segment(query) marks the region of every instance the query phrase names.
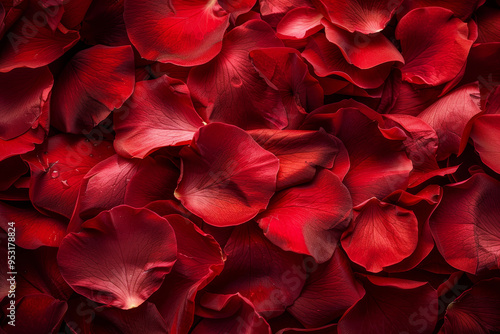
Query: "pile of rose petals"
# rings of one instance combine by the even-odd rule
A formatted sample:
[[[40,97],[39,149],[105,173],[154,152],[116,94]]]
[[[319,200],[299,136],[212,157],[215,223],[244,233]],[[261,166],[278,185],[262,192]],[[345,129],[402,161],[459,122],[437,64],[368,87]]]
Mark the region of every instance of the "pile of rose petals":
[[[1,304],[0,333],[249,334],[293,333],[350,334],[494,333],[500,331],[500,0],[0,0],[0,278]],[[8,281],[8,240],[15,225],[15,290]],[[15,327],[10,324],[8,305],[15,301]]]

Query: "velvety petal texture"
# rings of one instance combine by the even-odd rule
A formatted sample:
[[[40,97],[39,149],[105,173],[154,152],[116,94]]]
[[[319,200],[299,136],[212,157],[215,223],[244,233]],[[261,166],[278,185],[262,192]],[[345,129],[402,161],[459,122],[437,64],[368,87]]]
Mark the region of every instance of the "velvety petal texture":
[[[283,249],[313,256],[320,264],[330,259],[335,249],[340,236],[352,217],[352,203],[347,189],[340,181],[336,175],[327,170],[323,170],[317,174],[314,180],[307,184],[290,188],[277,193],[272,199],[267,210],[257,217],[257,221],[267,237],[275,244]]]
[[[76,291],[92,300],[123,309],[135,308],[144,302],[150,295],[160,287],[165,275],[169,273],[177,258],[177,244],[174,231],[167,220],[146,209],[136,209],[126,206],[118,206],[109,211],[103,212],[94,219],[86,221],[82,226],[83,230],[78,233],[71,233],[63,240],[58,255],[58,261],[63,277]],[[136,240],[143,241],[137,244]]]
[[[477,173],[466,181],[444,187],[443,199],[430,219],[430,225],[439,250],[449,264],[456,268],[472,274],[491,268],[498,268],[500,264],[500,229],[498,225],[500,192],[500,182],[483,173]]]
[[[163,76],[154,80],[142,81],[136,83],[133,96],[122,109],[114,114],[116,138],[114,144],[118,153],[125,157],[143,158],[150,153],[164,146],[173,146],[186,144],[190,142],[194,134],[204,123],[195,110],[190,97],[189,91],[184,83],[179,80]]]
[[[130,46],[117,47],[95,46],[77,53],[66,66],[60,75],[54,88],[52,99],[52,122],[59,130],[71,133],[80,133],[84,130],[89,131],[108,116],[113,109],[118,108],[129,98],[134,89],[134,75],[133,52]]]
[[[285,110],[278,90],[270,86],[253,67],[248,56],[250,51],[261,48],[283,46],[282,42],[276,37],[272,28],[264,22],[257,20],[251,20],[235,28],[225,35],[222,49],[219,55],[209,63],[196,67],[190,71],[187,83],[198,110],[205,121],[230,123],[245,129],[267,127],[280,129],[287,126],[287,119]]]
[[[204,64],[216,56],[221,50],[224,33],[229,24],[229,14],[215,1],[198,0],[192,1],[186,1],[178,0],[167,2],[155,0],[142,1],[136,0],[125,0],[124,17],[129,37],[131,41],[143,58],[184,66],[190,66]]]
[[[196,133],[191,146],[184,148],[181,152],[182,165],[181,174],[175,195],[186,208],[203,219],[209,224],[217,226],[228,226],[241,224],[251,219],[267,207],[268,203],[276,188],[276,180],[279,167],[279,162],[278,158],[258,145],[249,134],[234,126],[217,123],[213,123],[202,128]]]

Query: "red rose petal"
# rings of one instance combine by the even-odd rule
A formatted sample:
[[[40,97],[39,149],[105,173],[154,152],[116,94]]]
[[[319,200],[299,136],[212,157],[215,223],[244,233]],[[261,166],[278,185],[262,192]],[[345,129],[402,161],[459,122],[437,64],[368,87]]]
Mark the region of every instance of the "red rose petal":
[[[220,275],[207,287],[207,291],[225,294],[239,293],[252,302],[258,312],[266,316],[275,316],[283,313],[286,307],[291,305],[299,295],[304,284],[306,275],[302,270],[302,256],[289,252],[284,251],[267,240],[253,221],[234,229],[224,248],[224,252],[227,256],[224,269]]]
[[[347,254],[352,261],[362,266],[371,272],[381,272],[383,268],[400,262],[411,255],[416,248],[418,240],[418,222],[413,212],[391,204],[385,203],[374,198],[354,209],[354,220],[342,236],[342,245]]]
[[[63,241],[59,249],[58,262],[63,276],[73,289],[82,295],[92,300],[124,309],[128,309],[136,307],[143,303],[152,293],[158,289],[164,280],[164,276],[170,272],[176,260],[177,249],[175,234],[167,220],[146,209],[134,209],[128,206],[118,206],[109,211],[105,211],[93,219],[86,221],[82,226],[82,232],[69,234]]]
[[[435,129],[439,139],[439,144],[437,152],[437,159],[442,160],[446,158],[451,154],[455,154],[459,153],[461,142],[467,140],[468,136],[465,132],[467,125],[473,117],[481,112],[479,101],[480,93],[477,83],[472,83],[457,88],[452,91],[437,101],[419,114],[418,117]]]
[[[474,143],[474,147],[479,154],[483,162],[489,167],[497,173],[500,173],[500,115],[482,115],[475,120],[472,128],[471,137]]]
[[[186,144],[190,142],[195,132],[203,125],[203,121],[194,108],[186,85],[179,80],[170,78],[166,76],[153,80],[137,82],[134,93],[128,103],[119,111],[114,114],[116,137],[114,144],[117,152],[123,156],[143,158],[155,150],[165,146],[173,146]]]
[[[36,150],[24,156],[24,160],[30,164],[32,175],[30,185],[30,198],[35,206],[57,213],[70,218],[73,212],[83,178],[91,168],[114,153],[110,142],[104,141],[97,145],[94,145],[84,137],[60,134],[52,137]]]
[[[228,226],[241,224],[251,219],[267,207],[268,203],[276,188],[276,177],[279,167],[279,161],[273,154],[260,147],[247,133],[236,127],[219,123],[214,123],[201,128],[194,138],[192,146],[184,148],[181,152],[182,164],[181,175],[175,195],[188,210],[205,220],[209,224],[217,226]]]
[[[498,268],[500,264],[500,230],[497,224],[500,194],[500,182],[482,173],[474,174],[470,179],[463,182],[444,187],[444,193],[441,202],[430,219],[430,225],[439,250],[448,263],[458,269],[473,274],[489,268]]]
[[[457,18],[453,18],[453,12],[444,8],[432,7],[414,9],[403,17],[397,27],[396,38],[401,41],[402,53],[405,59],[406,63],[402,70],[404,80],[411,83],[437,86],[450,81],[456,77],[465,65],[468,54],[473,42],[469,37],[469,30],[468,25]]]
[[[142,1],[136,0],[125,0],[124,17],[129,37],[131,41],[143,58],[185,66],[201,65],[208,62],[220,52],[224,33],[229,24],[229,16],[216,1],[197,0],[188,2],[177,0],[166,2],[155,0]]]
[[[322,29],[321,22],[323,15],[314,8],[306,7],[300,7],[298,8],[294,8],[287,12],[285,16],[282,18],[277,27],[277,36],[283,39],[303,39],[312,35]]]
[[[33,209],[21,209],[10,206],[0,202],[0,227],[8,232],[10,226],[7,222],[15,222],[15,227],[16,235],[15,239],[16,245],[26,249],[35,249],[41,246],[58,247],[66,234],[67,223],[62,220],[45,216]]]
[[[346,60],[340,48],[336,45],[330,42],[324,34],[318,33],[310,38],[308,43],[302,55],[313,67],[316,74],[321,77],[325,77],[333,74],[339,76],[360,87],[365,89],[376,88],[382,85],[389,74],[393,63],[385,63],[375,67],[366,70],[362,70],[351,64]]]
[[[437,293],[428,283],[405,280],[394,278],[368,276],[362,278],[363,283],[366,293],[362,299],[346,312],[339,322],[338,327],[340,333],[374,334],[397,333],[403,332],[415,334],[420,333],[432,333],[437,320],[438,308]]]
[[[391,17],[404,0],[389,1],[391,0],[376,1],[356,0],[320,0],[327,12],[331,22],[351,32],[357,31],[366,34],[381,32],[391,19]]]
[[[264,148],[272,153],[279,159],[280,163],[277,182],[277,188],[281,189],[311,181],[316,173],[316,167],[332,168],[343,145],[337,138],[328,134],[323,130],[317,131],[285,130],[269,130],[253,130],[248,132],[256,142]]]
[[[500,330],[500,310],[498,307],[498,300],[500,300],[500,278],[494,278],[487,280],[481,281],[476,284],[470,289],[466,291],[448,306],[446,312],[443,326],[440,333],[489,333]]]
[[[268,239],[283,249],[303,254],[311,255],[320,263],[329,260],[335,250],[340,236],[352,217],[352,203],[348,191],[335,174],[328,171],[323,170],[318,173],[313,181],[307,184],[290,188],[277,193],[271,200],[268,209],[257,217],[257,221]]]
[[[0,120],[0,139],[5,140],[9,140],[21,135],[29,130],[34,125],[41,115],[44,102],[48,100],[49,94],[53,84],[53,78],[51,73],[47,67],[43,67],[38,69],[17,69],[7,73],[0,73],[0,113],[2,116]]]
[[[341,250],[336,250],[331,260],[328,262],[319,266],[316,270],[312,271],[299,297],[288,310],[292,315],[298,319],[308,328],[320,327],[332,321],[341,316],[344,312],[358,301],[364,294],[364,290],[360,283],[355,280],[347,258]]]
[[[99,45],[82,51],[75,55],[60,74],[56,82],[52,98],[52,125],[65,132],[80,133],[84,130],[88,131],[106,118],[114,108],[118,108],[130,97],[134,88],[134,75],[133,54],[131,46],[115,47],[108,47]]]
[[[283,106],[280,94],[276,89],[268,85],[265,81],[253,67],[248,56],[250,51],[262,48],[283,46],[282,42],[276,37],[274,31],[265,22],[257,20],[251,20],[235,28],[225,35],[222,51],[217,57],[207,64],[193,68],[189,73],[188,85],[198,110],[206,121],[221,122],[233,124],[245,129],[266,127],[283,129],[287,124],[286,112]]]

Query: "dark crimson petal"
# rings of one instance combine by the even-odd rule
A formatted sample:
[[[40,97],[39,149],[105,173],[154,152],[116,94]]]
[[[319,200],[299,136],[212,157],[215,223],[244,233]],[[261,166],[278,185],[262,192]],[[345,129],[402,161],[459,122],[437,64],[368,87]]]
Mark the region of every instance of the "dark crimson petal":
[[[478,37],[475,43],[485,43],[500,42],[500,11],[499,9],[487,6],[483,6],[477,11],[475,19],[478,25]]]
[[[374,272],[380,272],[386,267],[400,262],[411,255],[416,248],[418,240],[418,220],[413,212],[394,205],[382,202],[373,198],[354,209],[354,220],[342,236],[342,246],[351,260],[352,261],[364,267],[367,271]]]
[[[493,278],[486,280],[480,281],[471,288],[463,293],[447,307],[443,326],[440,333],[481,333],[488,334],[488,333],[500,331],[500,309],[497,304],[500,299],[500,278]]]
[[[70,218],[73,212],[83,178],[92,167],[114,153],[110,142],[104,141],[96,145],[81,136],[60,134],[49,138],[43,145],[23,157],[30,165],[31,170],[30,193],[30,198],[35,206],[57,213]]]
[[[477,173],[466,181],[444,187],[444,193],[441,202],[430,219],[430,224],[438,249],[448,263],[458,269],[473,274],[491,268],[498,268],[500,264],[500,228],[498,224],[500,201],[500,182],[482,173]]]
[[[365,34],[369,34],[379,32],[383,30],[390,20],[392,16],[404,0],[384,0],[380,1],[370,0],[319,0],[324,6],[331,22],[351,32],[357,31]]]
[[[427,7],[437,7],[446,8],[452,11],[458,17],[464,21],[469,18],[476,9],[483,4],[486,0],[464,0],[460,1],[438,0],[405,0],[404,5],[400,7],[401,11],[398,11],[398,16],[403,16],[408,12],[416,8]]]
[[[412,169],[412,163],[403,150],[404,148],[400,140],[391,140],[384,137],[379,128],[377,123],[383,123],[382,116],[364,105],[351,100],[346,100],[340,103],[327,105],[316,110],[308,116],[304,124],[303,129],[317,129],[321,127],[335,135],[343,142],[349,153],[350,169],[344,180],[347,187],[350,191],[355,206],[373,197],[381,199],[398,189],[404,189],[408,186],[409,173]]]
[[[65,301],[58,300],[49,295],[43,294],[35,294],[31,295],[25,296],[16,304],[15,317],[15,326],[12,326],[7,323],[8,319],[3,327],[5,333],[14,334],[37,333],[55,333],[59,331],[64,315],[68,307]]]
[[[124,203],[136,207],[143,207],[152,202],[159,200],[174,200],[175,198],[173,194],[177,185],[177,181],[180,173],[178,168],[168,159],[159,155],[155,160],[151,161],[151,165],[146,165],[138,170],[136,174],[128,182],[125,194]]]
[[[411,83],[437,86],[450,81],[458,76],[464,66],[470,49],[475,40],[469,39],[469,26],[457,18],[453,18],[453,12],[444,8],[432,7],[414,9],[403,17],[397,26],[396,37],[401,43],[402,53],[405,59],[406,63],[402,70],[404,80]]]
[[[182,160],[181,177],[174,195],[179,199],[186,208],[212,225],[219,226],[225,226],[238,225],[250,220],[266,208],[276,188],[276,177],[279,167],[279,160],[271,153],[265,150],[256,143],[249,134],[234,126],[220,123],[212,123],[200,129],[195,135],[191,147],[185,147],[180,153]]]
[[[357,302],[364,294],[364,290],[362,286],[354,277],[347,258],[339,248],[334,254],[330,261],[321,265],[315,270],[310,273],[305,286],[300,295],[288,310],[293,316],[300,320],[302,324],[308,328],[319,327],[331,322],[342,315],[345,311]]]
[[[291,305],[299,295],[305,282],[306,275],[302,271],[302,256],[289,252],[284,251],[267,240],[254,222],[249,222],[234,229],[224,248],[224,252],[227,256],[224,269],[220,275],[207,287],[207,291],[225,294],[239,293],[253,303],[257,312],[270,317],[283,313],[286,307]]]
[[[324,334],[336,334],[337,332],[337,326],[338,325],[335,324],[331,325],[327,325],[320,328],[308,329],[302,329],[286,328],[279,331],[275,334],[296,334],[303,333]]]
[[[175,0],[167,2],[156,0],[125,0],[124,18],[130,40],[137,49],[143,58],[184,66],[192,66],[206,63],[215,57],[221,50],[224,33],[229,24],[229,16],[216,1],[198,0],[189,1]]]
[[[88,131],[106,118],[114,108],[119,108],[129,98],[133,91],[135,79],[134,70],[134,58],[131,46],[113,47],[99,45],[81,51],[72,58],[58,78],[54,87],[51,106],[52,124],[63,132],[80,133],[84,130]]]
[[[303,39],[312,35],[322,29],[321,21],[323,17],[323,15],[315,9],[310,7],[300,7],[291,9],[280,21],[277,27],[277,36],[282,39]]]
[[[57,255],[58,249],[51,247],[41,247],[35,250],[26,250],[19,248],[16,249],[17,263],[18,263],[17,270],[18,274],[16,278],[16,297],[19,298],[25,296],[42,293],[49,295],[60,300],[67,300],[74,292],[61,275],[57,262]]]
[[[34,209],[22,209],[13,207],[0,202],[0,227],[7,232],[9,228],[8,222],[15,222],[16,239],[15,241],[18,246],[27,249],[34,249],[41,246],[58,247],[66,233],[67,223],[60,219],[44,216]]]
[[[231,305],[231,308],[235,309],[234,314],[225,318],[217,319],[204,319],[193,329],[192,334],[216,334],[220,333],[231,334],[270,334],[272,333],[268,323],[266,321],[255,309],[253,305],[249,300],[238,293],[230,295],[217,295],[213,296],[210,294],[205,295],[209,298],[216,298],[221,301],[221,307],[223,308],[227,305]]]
[[[42,67],[49,64],[61,56],[79,40],[79,35],[77,31],[68,30],[61,25],[53,30],[48,24],[39,26],[33,22],[40,22],[40,18],[36,21],[35,15],[42,13],[46,19],[51,14],[46,14],[43,10],[34,8],[30,10],[23,15],[24,19],[18,20],[16,24],[6,33],[3,39],[0,43],[0,72],[8,72],[13,69],[23,67],[35,68]],[[61,7],[58,15],[62,14]]]
[[[423,87],[417,87],[407,82],[402,82],[399,87],[399,91],[395,92],[397,96],[393,106],[389,113],[394,114],[404,114],[413,116],[417,116],[421,111],[425,109],[437,100],[442,90],[435,87],[421,88]]]
[[[142,158],[161,147],[183,145],[190,142],[194,134],[204,123],[200,116],[196,113],[187,87],[182,81],[165,76],[152,80],[137,82],[134,93],[122,110],[115,113],[114,118],[116,137],[114,145],[118,153],[126,157],[135,157]]]
[[[385,63],[366,70],[362,70],[351,64],[345,59],[341,49],[336,45],[330,42],[324,34],[318,33],[310,38],[308,43],[302,55],[313,67],[316,74],[321,77],[325,77],[331,75],[337,75],[360,87],[365,89],[376,88],[382,85],[389,74],[392,63]]]
[[[202,289],[217,275],[221,272],[224,266],[225,256],[222,252],[220,247],[211,235],[205,233],[189,220],[177,214],[173,214],[165,216],[174,230],[177,242],[178,258],[170,274],[165,277],[165,281],[157,292],[151,296],[150,301],[155,303],[172,333],[187,333],[193,322],[195,306],[194,301],[198,291]]]
[[[105,211],[82,225],[83,230],[78,233],[71,233],[65,237],[59,249],[58,256],[58,263],[61,269],[61,273],[70,286],[80,294],[94,301],[124,309],[129,309],[139,306],[160,287],[166,274],[170,272],[176,260],[177,248],[175,233],[167,220],[146,209],[135,209],[128,206],[118,206],[109,211]]]
[[[70,29],[78,28],[82,21],[88,9],[92,2],[92,0],[67,0],[63,2],[64,13],[61,19],[61,23],[66,27]]]
[[[0,139],[5,140],[12,139],[28,131],[34,125],[41,115],[43,104],[47,101],[54,82],[52,75],[47,67],[43,67],[38,69],[18,69],[5,73],[0,73],[0,113],[2,116],[0,119]]]
[[[249,58],[249,52],[256,49],[283,46],[282,42],[277,38],[271,27],[261,20],[251,20],[235,28],[225,35],[221,53],[209,63],[192,69],[189,74],[188,85],[198,110],[206,121],[230,123],[245,129],[252,128],[284,128],[287,124],[286,112],[283,106],[280,93],[266,82],[253,67]]]
[[[281,189],[311,181],[316,173],[316,167],[332,168],[343,145],[340,140],[331,135],[327,134],[324,130],[316,131],[288,130],[276,130],[264,129],[262,130],[253,130],[248,132],[256,142],[264,148],[272,153],[279,159],[280,163],[277,182],[277,188]]]
[[[288,124],[287,129],[294,129],[298,128],[304,119],[308,112],[313,110],[323,105],[323,90],[317,80],[310,74],[307,66],[303,61],[298,51],[291,48],[268,48],[250,51],[250,56],[253,65],[264,78],[273,86],[273,85],[279,90],[283,103],[288,115]]]
[[[98,44],[113,46],[130,45],[123,17],[124,5],[124,0],[102,0],[100,1],[93,1],[86,14],[80,32],[82,38],[85,42],[93,45]]]
[[[473,117],[481,112],[480,105],[480,94],[477,82],[462,86],[457,88],[438,100],[419,114],[418,117],[435,129],[439,139],[439,144],[437,152],[437,159],[442,160],[446,158],[451,154],[455,154],[459,153],[460,146],[462,141],[467,141],[468,137],[465,133],[466,127]]]
[[[351,33],[340,28],[323,19],[322,22],[325,28],[325,34],[327,39],[339,47],[347,62],[361,69],[369,69],[385,63],[394,62],[404,63],[403,57],[397,49],[383,34],[379,33],[369,35],[365,35],[357,32]]]
[[[330,259],[344,230],[352,217],[352,202],[348,191],[336,175],[329,171],[323,170],[316,175],[313,181],[307,184],[290,188],[277,193],[271,200],[268,209],[257,217],[257,221],[268,239],[278,246],[285,250],[314,256],[315,260],[321,263]]]
[[[292,10],[299,7],[307,7],[312,8],[313,6],[311,0],[259,0],[260,8],[260,12],[264,20],[274,27],[275,27],[286,14]]]
[[[0,179],[0,192],[8,189],[16,183],[22,175],[23,175],[29,170],[27,166],[22,159],[18,156],[14,156],[1,161],[0,162],[0,175],[2,175],[2,179]]]
[[[340,333],[372,334],[401,333],[419,334],[424,333],[428,334],[432,333],[437,320],[438,306],[437,293],[429,283],[412,281],[394,278],[369,276],[361,278],[366,292],[363,298],[347,311],[338,323],[338,329]]]
[[[471,136],[474,143],[475,150],[479,153],[482,161],[495,172],[500,174],[500,115],[496,114],[492,115],[483,115],[479,117],[474,121]]]

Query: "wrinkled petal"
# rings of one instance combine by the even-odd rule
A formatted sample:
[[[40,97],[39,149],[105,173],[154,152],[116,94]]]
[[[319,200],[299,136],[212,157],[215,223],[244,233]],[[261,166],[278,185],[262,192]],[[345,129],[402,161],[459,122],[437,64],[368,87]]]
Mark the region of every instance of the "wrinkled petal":
[[[500,115],[482,115],[475,120],[472,128],[471,137],[474,143],[474,147],[479,154],[483,162],[495,172],[500,174]]]

